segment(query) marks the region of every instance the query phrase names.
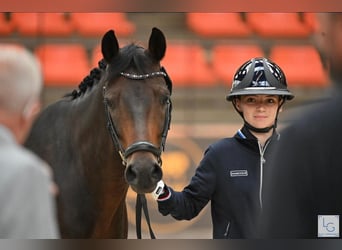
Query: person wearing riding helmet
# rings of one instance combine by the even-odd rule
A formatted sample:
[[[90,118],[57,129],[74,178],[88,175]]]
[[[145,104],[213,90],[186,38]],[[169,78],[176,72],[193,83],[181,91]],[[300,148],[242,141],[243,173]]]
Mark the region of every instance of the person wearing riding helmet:
[[[211,201],[211,211],[214,239],[231,238],[257,238],[256,231],[262,207],[263,174],[272,145],[280,138],[276,128],[278,115],[285,101],[293,99],[294,95],[287,89],[285,74],[277,64],[265,58],[253,58],[239,67],[234,77],[231,90],[226,99],[231,102],[236,110],[242,117],[244,124],[232,138],[224,138],[210,145],[206,150],[203,158],[189,184],[180,192],[176,191],[161,181],[153,194],[158,203],[159,212],[165,216],[169,214],[177,220],[190,220],[198,215],[201,210]]]

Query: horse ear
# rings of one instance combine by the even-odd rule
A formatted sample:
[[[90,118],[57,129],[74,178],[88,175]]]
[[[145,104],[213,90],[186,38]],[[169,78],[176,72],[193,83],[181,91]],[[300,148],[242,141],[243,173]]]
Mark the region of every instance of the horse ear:
[[[148,49],[153,58],[159,61],[164,57],[166,49],[166,40],[164,35],[162,31],[161,31],[157,28],[153,27],[152,32],[149,39],[149,44]]]
[[[101,48],[102,53],[103,57],[108,64],[112,61],[113,58],[117,55],[119,50],[119,46],[118,41],[113,30],[108,30],[110,31],[106,32],[102,39]]]

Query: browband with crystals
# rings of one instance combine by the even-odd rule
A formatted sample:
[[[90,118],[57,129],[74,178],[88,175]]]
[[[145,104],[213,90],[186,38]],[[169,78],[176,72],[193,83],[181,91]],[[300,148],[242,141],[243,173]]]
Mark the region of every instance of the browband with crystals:
[[[120,72],[120,75],[130,79],[136,80],[143,79],[147,79],[147,78],[160,76],[167,77],[167,75],[166,73],[161,71],[156,71],[158,72],[154,72],[146,74],[134,74],[122,72]]]

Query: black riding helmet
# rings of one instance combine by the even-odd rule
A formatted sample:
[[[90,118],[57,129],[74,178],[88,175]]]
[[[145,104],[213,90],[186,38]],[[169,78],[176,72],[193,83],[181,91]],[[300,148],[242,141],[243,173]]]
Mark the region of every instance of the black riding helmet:
[[[259,94],[279,95],[284,97],[286,100],[290,100],[294,98],[294,96],[287,88],[287,84],[286,80],[285,75],[280,67],[276,64],[270,60],[265,58],[259,57],[261,58],[254,58],[244,63],[237,71],[234,76],[231,90],[227,97],[227,101],[232,101],[234,97],[242,95]]]
[[[253,58],[244,63],[236,72],[234,76],[232,86],[230,92],[226,97],[227,101],[232,101],[234,107],[244,120],[246,126],[253,131],[261,133],[266,132],[273,128],[276,128],[278,114],[281,107],[286,100],[290,100],[294,98],[294,96],[287,88],[287,84],[285,75],[281,68],[275,63],[268,59],[261,57]],[[278,95],[282,100],[278,108],[278,109],[274,125],[266,128],[256,128],[246,122],[241,112],[235,107],[235,99],[243,95]]]

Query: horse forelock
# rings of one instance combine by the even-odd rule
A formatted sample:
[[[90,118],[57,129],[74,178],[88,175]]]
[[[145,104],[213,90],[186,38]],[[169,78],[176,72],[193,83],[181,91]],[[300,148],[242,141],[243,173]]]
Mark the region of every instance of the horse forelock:
[[[107,72],[105,81],[109,83],[120,75],[121,72],[125,72],[130,71],[129,73],[142,74],[146,74],[151,72],[156,62],[151,59],[146,52],[146,49],[141,46],[134,43],[132,43],[120,49],[119,55],[113,59],[110,63],[107,68]]]

